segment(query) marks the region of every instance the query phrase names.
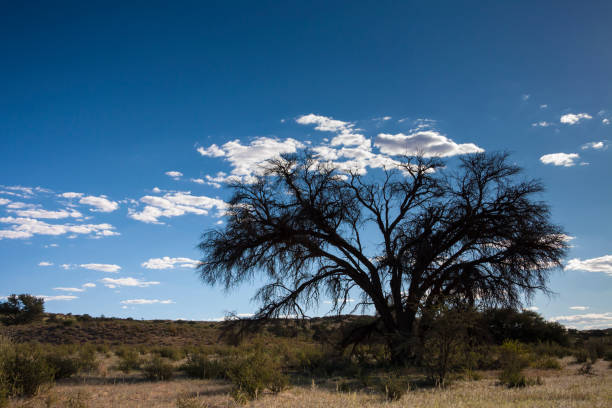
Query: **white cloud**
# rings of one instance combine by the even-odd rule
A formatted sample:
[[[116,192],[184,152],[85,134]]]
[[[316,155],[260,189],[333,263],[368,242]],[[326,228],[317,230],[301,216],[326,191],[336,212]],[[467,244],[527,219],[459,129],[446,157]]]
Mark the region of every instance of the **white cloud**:
[[[544,109],[548,108],[548,104],[541,104],[540,107],[540,109]]]
[[[343,172],[353,171],[364,175],[368,168],[390,168],[399,165],[393,156],[422,153],[427,156],[449,156],[460,154],[479,152],[484,150],[474,144],[458,144],[433,129],[436,122],[430,119],[417,119],[415,123],[416,127],[407,135],[403,134],[391,135],[383,133],[379,134],[374,145],[372,139],[363,135],[353,122],[343,121],[312,113],[300,116],[295,120],[300,125],[315,125],[315,130],[336,133],[330,140],[324,138],[322,144],[314,145],[309,142],[302,143],[290,138],[282,140],[266,137],[258,137],[247,145],[243,145],[239,140],[229,142],[220,147],[213,145],[217,149],[223,152],[224,160],[230,163],[232,170],[229,175],[219,172],[215,177],[208,175],[203,179],[209,184],[219,188],[223,182],[238,180],[249,182],[253,180],[253,176],[261,172],[265,161],[285,153],[294,153],[299,149],[310,148],[319,160],[330,162]],[[151,208],[139,216],[155,223],[161,211],[158,206],[157,210]],[[212,145],[209,149],[197,148],[202,155],[212,156]],[[383,122],[392,118],[384,117],[378,121]],[[373,151],[374,146],[379,151]]]
[[[345,132],[349,130],[354,127],[354,124],[319,115],[311,113],[311,114],[301,116],[296,119],[296,123],[304,125],[309,125],[314,124],[316,130],[322,131],[335,132]]]
[[[163,191],[157,187],[155,187],[151,190],[155,193],[160,193]]]
[[[36,297],[41,297],[43,298],[45,302],[54,301],[69,301],[74,300],[79,298],[77,296],[69,295],[60,295],[54,296],[40,295]]]
[[[190,258],[180,257],[173,258],[171,257],[165,256],[161,258],[152,258],[147,261],[142,263],[141,266],[147,269],[173,269],[178,263],[178,267],[185,268],[194,268],[199,265],[200,261],[191,259]]]
[[[183,175],[184,174],[178,171],[168,171],[164,174],[174,179],[175,180],[179,180]]]
[[[585,150],[589,149],[602,150],[606,150],[608,146],[606,142],[604,141],[601,141],[597,142],[590,142],[585,144],[581,146],[581,149]]]
[[[205,181],[203,179],[199,178],[191,178],[190,181],[198,184],[205,184]]]
[[[110,200],[105,196],[103,195],[101,196],[87,196],[80,199],[78,203],[88,205],[94,207],[94,209],[90,209],[90,211],[99,212],[110,212],[115,211],[118,207],[118,203]]]
[[[40,261],[42,262],[39,262],[38,266],[52,266],[53,264],[53,263],[45,261]]]
[[[10,201],[9,199],[8,199],[0,198],[0,205],[5,205],[11,202]]]
[[[200,215],[206,215],[215,207],[218,211],[219,216],[227,206],[225,202],[217,198],[212,198],[205,196],[195,196],[188,192],[174,192],[168,193],[161,197],[157,196],[144,196],[139,200],[146,205],[143,210],[139,212],[133,209],[129,209],[129,217],[147,223],[161,223],[158,218],[163,217],[167,218],[184,215],[188,213]]]
[[[527,307],[526,310],[533,311],[534,311],[534,312],[539,310],[539,307],[535,306],[529,306],[531,307]]]
[[[121,301],[122,304],[127,305],[134,305],[153,304],[171,304],[175,303],[174,301],[167,299],[169,300],[149,299],[127,299],[129,300],[125,300]]]
[[[579,155],[575,153],[552,153],[554,154],[549,154],[541,156],[540,161],[544,164],[552,164],[558,166],[570,167],[575,165],[577,160],[579,159]]]
[[[587,310],[590,308],[587,306],[572,306],[568,308],[572,310],[583,311]]]
[[[53,244],[44,245],[45,248],[58,247],[59,247],[59,245],[55,243],[51,243]]]
[[[603,120],[602,118],[602,123],[605,125],[609,125],[610,123],[610,119],[606,118],[604,118]]]
[[[585,119],[586,120],[592,119],[592,116],[586,113],[580,113],[576,114],[570,113],[571,114],[566,114],[562,116],[561,115],[560,122],[565,124],[572,125],[578,124],[581,120]]]
[[[4,217],[0,219],[0,223],[11,224],[11,230],[0,230],[0,239],[5,238],[12,239],[29,238],[35,235],[61,235],[69,233],[76,234],[92,234],[97,237],[119,235],[118,232],[113,231],[115,227],[109,224],[50,224],[36,219],[24,217]]]
[[[13,210],[10,212],[15,212],[18,216],[22,217],[49,219],[59,219],[71,217],[76,218],[81,218],[82,214],[78,211],[74,210],[64,210],[52,211],[40,209],[29,209],[27,210]]]
[[[82,288],[66,287],[56,287],[52,289],[59,291],[74,292],[83,292],[86,290]]]
[[[96,284],[92,283],[86,283],[81,286],[84,288],[92,288],[96,287]]]
[[[553,123],[545,121],[540,121],[538,122],[532,123],[531,127],[548,127],[553,125]]]
[[[529,99],[531,95],[529,94],[523,94],[521,97],[523,101],[525,101],[529,100]]]
[[[255,173],[259,173],[262,169],[261,166],[266,160],[277,157],[286,153],[295,153],[298,149],[306,146],[295,139],[290,138],[283,140],[267,137],[258,137],[252,141],[247,145],[242,145],[240,140],[235,140],[225,143],[222,147],[226,161],[230,162],[233,168],[231,174],[236,177],[247,179]],[[221,180],[226,182],[227,179]]]
[[[214,144],[207,148],[199,147],[198,146],[197,150],[202,156],[217,157],[221,157],[226,155],[225,151],[215,144]]]
[[[412,155],[421,154],[426,157],[438,156],[439,157],[445,157],[470,153],[484,152],[484,150],[476,145],[471,143],[463,144],[458,144],[445,136],[434,130],[426,130],[406,135],[402,133],[394,134],[388,134],[380,133],[375,140],[375,146],[379,147],[381,152],[390,155]]]
[[[84,194],[83,193],[71,192],[66,192],[61,194],[62,197],[71,199],[74,198],[79,198],[83,197]]]
[[[605,313],[590,313],[575,315],[568,315],[552,317],[550,320],[558,322],[570,328],[585,329],[599,329],[612,327],[612,312],[607,312]]]
[[[612,255],[605,255],[605,256],[594,258],[582,260],[577,258],[571,259],[565,267],[565,270],[573,270],[591,272],[597,272],[604,273],[608,275],[612,276]]]
[[[119,265],[111,264],[87,263],[89,264],[80,264],[80,267],[91,270],[113,273],[118,273],[121,268]]]
[[[159,285],[161,282],[153,281],[144,281],[140,279],[129,277],[125,278],[119,278],[115,279],[111,278],[104,278],[100,281],[106,286],[112,288],[124,286],[129,287],[146,287],[154,285]]]

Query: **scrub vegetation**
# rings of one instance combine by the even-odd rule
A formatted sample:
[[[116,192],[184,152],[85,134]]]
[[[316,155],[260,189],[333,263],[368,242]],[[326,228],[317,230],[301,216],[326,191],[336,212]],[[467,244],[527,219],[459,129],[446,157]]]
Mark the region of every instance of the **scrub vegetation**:
[[[419,357],[409,361],[394,361],[385,336],[373,334],[361,343],[343,347],[341,341],[346,333],[375,319],[367,316],[340,316],[305,320],[273,319],[255,332],[248,331],[238,322],[144,321],[49,314],[31,323],[0,326],[0,405],[14,407],[102,407],[106,406],[197,407],[250,405],[255,406],[328,406],[332,407],[385,406],[528,406],[609,406],[612,398],[609,386],[611,378],[612,330],[569,331],[557,324],[544,321],[536,312],[503,310],[465,311],[442,309],[428,320],[428,335],[407,347]],[[107,333],[97,339],[95,333]]]

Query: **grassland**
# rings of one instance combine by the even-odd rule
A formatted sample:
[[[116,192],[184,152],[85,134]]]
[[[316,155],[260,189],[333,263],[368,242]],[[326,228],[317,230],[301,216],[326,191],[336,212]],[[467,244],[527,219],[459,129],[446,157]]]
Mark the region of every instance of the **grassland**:
[[[255,407],[321,407],[330,408],[387,407],[532,407],[542,408],[547,407],[612,407],[612,372],[608,363],[601,360],[594,365],[593,375],[578,375],[579,365],[571,364],[568,358],[564,360],[562,370],[556,371],[528,370],[528,375],[543,377],[543,384],[524,388],[509,388],[498,385],[495,372],[484,372],[482,379],[475,381],[457,380],[445,389],[429,388],[415,389],[408,392],[398,401],[388,402],[375,390],[364,389],[356,392],[342,392],[337,390],[338,377],[319,382],[315,380],[309,384],[297,385],[277,395],[267,393],[249,405]],[[102,362],[101,369],[103,376],[97,375],[82,376],[60,381],[52,388],[31,399],[12,401],[9,407],[186,407],[229,407],[240,406],[229,396],[231,388],[229,382],[180,378],[165,382],[154,382],[142,380],[135,375],[126,376],[108,369],[113,359]]]
[[[10,338],[14,344],[31,345],[47,355],[60,355],[82,365],[76,373],[42,386],[35,396],[9,398],[8,407],[176,407],[180,408],[249,406],[256,407],[322,407],[326,408],[397,407],[612,407],[612,364],[610,360],[611,331],[572,332],[572,348],[543,344],[524,345],[523,350],[526,366],[523,373],[532,385],[512,388],[499,383],[499,360],[502,354],[500,346],[491,346],[479,351],[481,363],[471,371],[462,366],[451,373],[449,385],[444,388],[432,386],[421,367],[396,368],[382,363],[384,350],[374,343],[358,351],[357,356],[342,352],[332,346],[342,328],[360,317],[316,319],[303,326],[292,321],[272,322],[258,335],[248,336],[239,342],[225,331],[223,323],[213,322],[142,321],[62,315],[49,315],[42,321],[26,325],[0,326],[0,335]],[[245,356],[251,356],[258,350],[262,350],[266,358],[257,362],[269,371],[282,371],[289,380],[289,386],[273,392],[264,387],[254,401],[240,403],[234,398],[235,384],[228,374],[234,363]],[[194,354],[225,369],[196,379],[184,366]],[[163,381],[148,380],[144,366],[157,358],[172,369],[173,378]],[[384,379],[391,376],[404,379],[401,398],[395,400],[387,398]],[[601,346],[600,358],[588,353],[589,345]],[[137,361],[135,367],[121,369],[130,356]]]

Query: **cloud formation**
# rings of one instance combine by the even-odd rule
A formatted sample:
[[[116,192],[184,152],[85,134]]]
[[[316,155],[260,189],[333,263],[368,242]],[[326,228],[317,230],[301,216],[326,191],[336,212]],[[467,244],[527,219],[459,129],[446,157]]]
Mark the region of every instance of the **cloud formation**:
[[[570,328],[584,329],[598,329],[607,328],[612,326],[612,312],[607,312],[605,313],[590,313],[575,315],[567,315],[552,317],[550,320],[558,322]]]
[[[80,264],[79,266],[86,269],[104,272],[115,273],[120,272],[118,271],[122,269],[119,265],[111,264],[89,263],[87,264]]]
[[[165,256],[161,258],[152,258],[142,263],[141,266],[147,269],[155,269],[159,270],[168,269],[172,269],[176,266],[183,268],[193,268],[197,267],[200,263],[200,261],[188,258],[182,257],[178,257],[174,258]]]
[[[12,225],[10,230],[0,230],[0,239],[22,239],[29,238],[35,235],[63,235],[68,233],[86,235],[90,234],[97,237],[120,235],[118,232],[114,231],[115,227],[107,223],[99,224],[51,224],[33,218],[8,216],[0,218],[0,223]]]
[[[399,155],[414,155],[421,154],[425,157],[445,157],[464,154],[484,152],[484,150],[476,145],[471,143],[463,144],[458,144],[445,136],[434,130],[425,130],[412,133],[407,135],[402,133],[394,134],[388,134],[380,133],[376,139],[374,145],[379,148],[382,153],[394,156]]]
[[[228,205],[223,200],[204,196],[196,196],[191,194],[191,192],[172,192],[167,193],[162,196],[152,196],[148,195],[141,198],[140,202],[146,204],[144,208],[140,211],[131,208],[128,212],[128,216],[133,219],[143,222],[161,224],[160,217],[168,218],[179,216],[186,214],[208,215],[210,210],[216,209],[219,217]]]
[[[612,277],[612,255],[605,255],[600,257],[582,260],[578,258],[571,259],[567,264],[564,269],[567,270],[571,270],[591,272],[597,272],[604,273]]]
[[[597,142],[590,142],[583,145],[581,147],[582,150],[592,149],[597,150],[606,150],[608,147],[606,141],[601,141]]]
[[[563,115],[560,119],[560,122],[564,124],[573,125],[578,124],[580,121],[592,119],[592,116],[586,113],[580,113],[576,114],[571,113]]]
[[[576,153],[555,153],[551,154],[547,154],[540,157],[540,161],[544,164],[551,164],[557,166],[571,167],[575,165],[577,160],[581,157]]]
[[[184,174],[178,171],[168,171],[164,174],[174,179],[175,180],[179,180],[183,175]]]
[[[110,212],[114,211],[119,207],[118,203],[110,200],[104,195],[99,196],[88,196],[82,197],[79,201],[80,204],[84,204],[93,207],[89,211],[96,212]]]
[[[471,143],[459,144],[434,129],[435,121],[428,119],[417,119],[414,123],[416,127],[407,134],[400,133],[394,134],[380,133],[374,140],[365,136],[355,123],[312,113],[296,117],[295,122],[302,125],[314,125],[314,130],[336,134],[330,139],[324,138],[322,143],[313,145],[309,142],[303,143],[291,138],[281,139],[266,137],[258,137],[245,146],[238,139],[220,146],[212,145],[208,148],[198,147],[198,152],[203,156],[222,157],[233,167],[230,175],[220,172],[215,176],[208,175],[203,179],[209,185],[220,187],[222,183],[236,179],[248,182],[252,180],[254,175],[259,174],[265,161],[285,153],[294,153],[301,149],[309,148],[319,160],[332,163],[341,171],[365,174],[368,168],[389,168],[399,165],[394,156],[421,154],[428,157],[434,156],[445,157],[461,154],[483,152],[483,148]],[[390,117],[376,118],[379,123],[389,121]]]
[[[121,304],[128,305],[137,305],[156,304],[171,304],[175,303],[175,302],[169,299],[168,300],[150,299],[127,299],[129,300],[125,300],[121,301]]]
[[[128,277],[124,278],[119,278],[115,279],[111,278],[104,278],[100,280],[106,287],[110,288],[123,287],[121,286],[130,287],[140,287],[142,288],[154,285],[159,285],[161,282],[153,281],[144,281],[137,278]]]

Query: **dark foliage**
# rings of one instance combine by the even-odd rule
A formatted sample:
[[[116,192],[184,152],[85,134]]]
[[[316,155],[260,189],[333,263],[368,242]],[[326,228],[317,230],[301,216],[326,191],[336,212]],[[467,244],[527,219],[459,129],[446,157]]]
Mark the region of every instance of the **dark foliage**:
[[[502,308],[500,309],[491,309],[485,310],[482,314],[482,326],[492,338],[491,340],[497,344],[501,344],[504,340],[509,339],[517,340],[523,343],[552,342],[564,346],[569,346],[569,337],[566,329],[559,323],[546,321],[542,316],[535,312],[531,311],[527,311],[517,312],[516,310],[508,308]]]
[[[44,302],[43,298],[39,298],[28,294],[22,294],[18,295],[12,294],[4,302],[0,302],[0,320],[4,323],[8,325],[29,323],[42,318],[44,311]]]
[[[203,253],[200,273],[204,282],[230,289],[257,276],[267,281],[255,296],[262,306],[255,319],[263,319],[286,315],[303,315],[324,296],[333,300],[334,311],[342,312],[355,292],[362,294],[355,307],[374,306],[380,324],[371,328],[381,328],[393,349],[414,334],[416,319],[425,310],[439,306],[450,296],[463,298],[465,302],[516,307],[537,290],[547,291],[546,283],[551,270],[559,266],[567,248],[561,228],[550,223],[548,206],[533,197],[544,189],[538,181],[517,179],[521,169],[510,163],[506,154],[479,154],[463,156],[456,173],[446,169],[439,159],[407,158],[385,172],[380,180],[353,173],[345,173],[308,155],[289,156],[269,161],[254,183],[233,183],[234,194],[229,203],[228,221],[224,229],[206,232],[199,246]]]

